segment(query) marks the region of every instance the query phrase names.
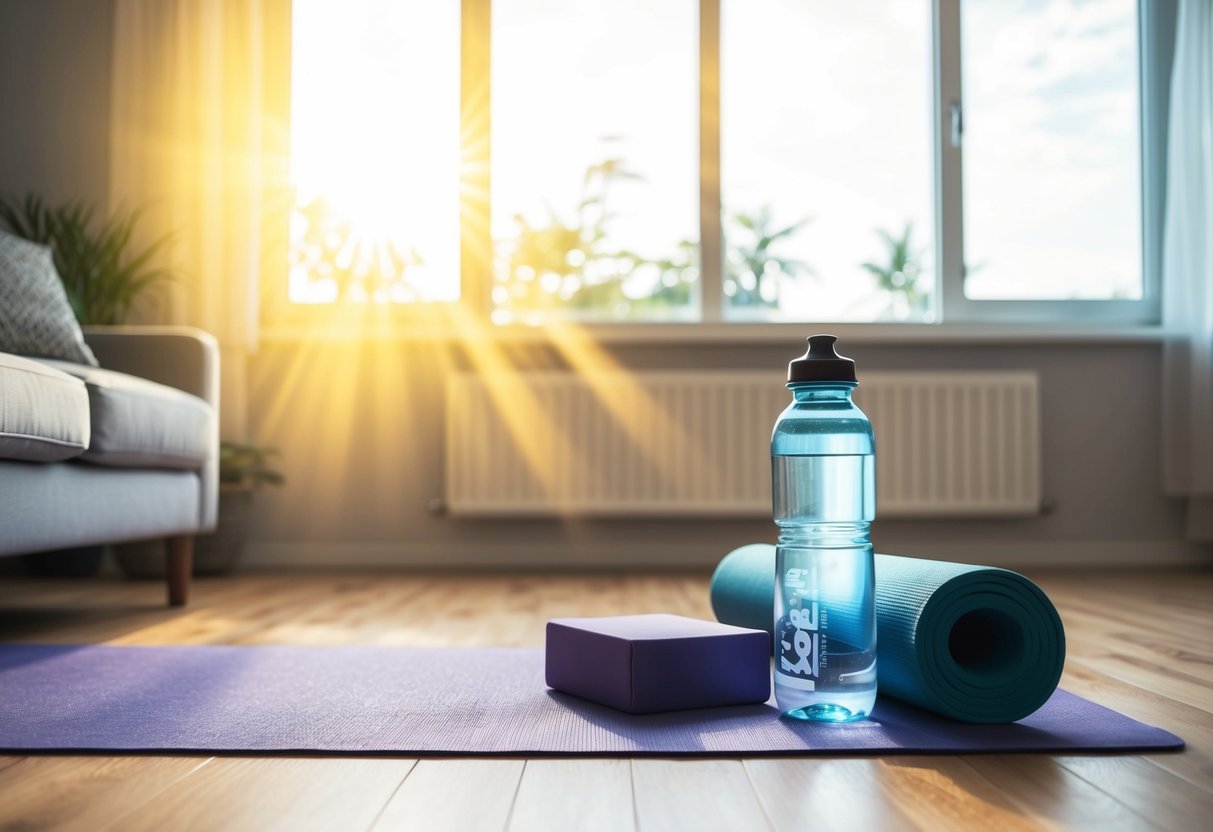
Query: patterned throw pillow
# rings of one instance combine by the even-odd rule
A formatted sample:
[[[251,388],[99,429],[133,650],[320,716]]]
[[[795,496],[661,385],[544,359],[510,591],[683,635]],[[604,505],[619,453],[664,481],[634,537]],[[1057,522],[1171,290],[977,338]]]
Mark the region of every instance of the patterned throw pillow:
[[[4,232],[0,230],[0,351],[25,356],[55,358],[98,367],[95,356],[84,341],[81,329],[73,313],[61,280],[55,268],[50,249]]]

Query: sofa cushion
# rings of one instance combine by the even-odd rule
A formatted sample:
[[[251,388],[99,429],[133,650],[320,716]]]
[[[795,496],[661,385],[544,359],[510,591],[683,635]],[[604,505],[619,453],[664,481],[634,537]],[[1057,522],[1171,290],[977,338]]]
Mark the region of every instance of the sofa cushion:
[[[45,364],[83,380],[87,388],[91,417],[91,441],[87,451],[79,458],[97,464],[124,467],[199,469],[213,453],[215,415],[209,404],[197,397],[173,388],[119,372],[59,361],[40,360]]]
[[[0,458],[40,462],[52,462],[80,455],[88,448],[90,439],[89,401],[85,386],[81,380],[37,362],[0,352]]]
[[[62,359],[96,366],[97,361],[84,339],[59,275],[55,267],[50,249],[0,230],[0,351],[23,355]]]

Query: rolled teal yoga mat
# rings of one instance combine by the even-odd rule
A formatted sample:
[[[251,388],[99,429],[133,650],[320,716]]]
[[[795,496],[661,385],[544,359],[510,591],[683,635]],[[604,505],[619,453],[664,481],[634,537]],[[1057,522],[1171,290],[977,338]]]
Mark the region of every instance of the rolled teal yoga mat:
[[[1039,709],[1056,689],[1064,664],[1065,640],[1062,622],[1053,604],[1035,584],[1019,574],[1004,569],[877,554],[875,558],[879,693],[901,699],[945,716],[971,723],[1004,723],[1017,721]],[[716,569],[711,582],[711,599],[717,619],[725,623],[773,632],[775,546],[754,543],[730,552]]]

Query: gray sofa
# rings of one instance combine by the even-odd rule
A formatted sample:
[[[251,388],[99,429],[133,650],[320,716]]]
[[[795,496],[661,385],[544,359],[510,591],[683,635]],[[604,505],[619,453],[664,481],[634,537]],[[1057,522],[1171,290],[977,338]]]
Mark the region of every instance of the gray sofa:
[[[85,327],[85,339],[100,363],[100,368],[56,360],[20,357],[0,352],[0,557],[80,546],[158,538],[166,538],[169,604],[179,605],[187,602],[192,565],[194,535],[215,529],[218,491],[218,347],[213,337],[199,330],[182,327]]]

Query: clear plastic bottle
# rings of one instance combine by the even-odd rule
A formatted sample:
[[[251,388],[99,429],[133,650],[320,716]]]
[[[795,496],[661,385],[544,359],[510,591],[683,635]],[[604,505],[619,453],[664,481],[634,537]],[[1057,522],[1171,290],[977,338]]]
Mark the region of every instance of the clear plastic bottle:
[[[876,637],[873,552],[869,526],[875,515],[875,447],[871,424],[851,399],[857,385],[853,361],[834,352],[835,335],[810,336],[808,352],[790,363],[788,385],[794,400],[777,421],[772,436],[773,496],[774,519],[779,528],[775,589],[775,650],[774,689],[779,708],[789,717],[828,722],[846,722],[861,719],[871,713],[876,697]]]

